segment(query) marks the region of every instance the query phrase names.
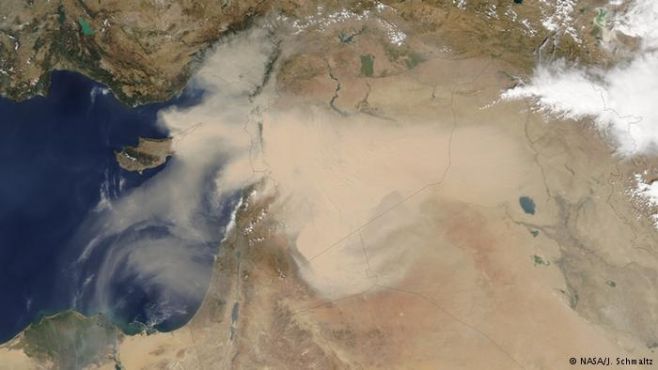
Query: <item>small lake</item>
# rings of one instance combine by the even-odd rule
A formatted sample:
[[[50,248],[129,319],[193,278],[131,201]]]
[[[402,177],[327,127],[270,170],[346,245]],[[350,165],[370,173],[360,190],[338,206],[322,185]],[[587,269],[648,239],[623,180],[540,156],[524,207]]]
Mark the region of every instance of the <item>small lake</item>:
[[[520,206],[526,214],[529,214],[534,215],[535,213],[536,207],[535,203],[533,199],[527,196],[522,196],[519,198],[519,202]]]
[[[189,89],[170,101],[131,108],[116,100],[105,87],[78,74],[60,71],[53,74],[50,92],[47,97],[36,97],[20,103],[0,97],[0,274],[0,287],[3,297],[0,307],[0,343],[10,339],[39,316],[71,308],[90,314],[104,312],[119,324],[152,323],[156,329],[169,330],[182,326],[195,312],[203,297],[200,293],[179,300],[177,295],[168,294],[166,286],[146,284],[147,276],[123,269],[118,264],[108,274],[103,306],[98,304],[98,285],[94,281],[102,264],[123,248],[138,248],[136,241],[147,236],[153,245],[159,240],[172,241],[163,236],[172,234],[175,226],[171,221],[144,221],[138,225],[131,225],[98,241],[99,245],[87,259],[79,259],[91,239],[102,232],[80,230],[90,223],[103,230],[102,222],[89,222],[90,218],[101,220],[99,206],[116,201],[158,176],[170,163],[140,174],[120,170],[114,158],[114,151],[126,145],[136,145],[139,136],[161,138],[168,136],[168,130],[157,124],[159,111],[171,107],[189,107],[201,101],[204,93]],[[206,227],[217,232],[209,240],[195,241],[196,247],[182,250],[177,258],[186,259],[185,253],[193,253],[201,271],[200,292],[207,286],[212,270],[212,259],[222,235],[218,226],[224,224],[233,202],[220,205],[209,203],[199,206],[208,220]],[[171,313],[156,321],[153,315],[164,298]],[[157,263],[158,254],[148,256]]]

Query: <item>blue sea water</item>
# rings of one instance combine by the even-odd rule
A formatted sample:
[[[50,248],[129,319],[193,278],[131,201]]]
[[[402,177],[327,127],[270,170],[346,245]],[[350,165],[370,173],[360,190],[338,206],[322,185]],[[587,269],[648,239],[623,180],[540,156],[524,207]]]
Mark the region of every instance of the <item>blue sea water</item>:
[[[171,101],[131,108],[116,100],[103,86],[75,73],[61,71],[53,74],[50,92],[47,97],[36,97],[20,103],[0,97],[0,295],[0,343],[8,340],[41,315],[72,308],[91,314],[104,309],[112,312],[104,312],[120,323],[146,322],[150,311],[165,295],[169,306],[176,308],[175,298],[152,286],[144,287],[136,276],[122,275],[119,270],[109,285],[107,294],[110,304],[102,309],[86,301],[93,297],[93,289],[85,289],[84,285],[107,256],[122,240],[137,239],[145,234],[154,241],[167,234],[169,225],[165,222],[131,227],[125,232],[103,241],[105,247],[96,249],[93,256],[80,265],[74,263],[83,249],[78,243],[89,242],[73,238],[101,200],[101,194],[117,199],[155,177],[170,163],[141,174],[127,172],[118,167],[113,152],[126,145],[136,145],[139,136],[162,138],[168,135],[167,130],[157,124],[158,110],[169,107],[188,107],[198,103],[204,94],[189,88]],[[178,327],[191,317],[203,297],[197,294],[175,315],[157,323],[158,329],[167,330]],[[210,277],[213,251],[220,237],[219,233],[203,246],[203,253],[195,252],[200,267],[208,269],[204,276]],[[210,227],[223,223],[230,209],[230,202],[220,207],[205,205]],[[71,271],[75,265],[80,271]]]

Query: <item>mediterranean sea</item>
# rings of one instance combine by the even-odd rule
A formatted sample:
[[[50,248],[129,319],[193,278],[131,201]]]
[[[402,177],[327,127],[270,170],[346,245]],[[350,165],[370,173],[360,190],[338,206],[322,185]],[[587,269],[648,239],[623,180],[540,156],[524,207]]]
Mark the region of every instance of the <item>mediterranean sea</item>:
[[[175,158],[160,167],[138,174],[122,170],[115,161],[114,152],[126,145],[136,145],[139,137],[163,138],[168,135],[167,129],[158,124],[158,112],[163,109],[184,109],[202,101],[203,92],[189,88],[170,101],[131,108],[116,100],[106,87],[76,73],[60,71],[53,73],[49,95],[18,102],[0,97],[0,295],[0,343],[9,340],[40,316],[73,308],[85,314],[104,313],[124,328],[137,324],[151,325],[157,329],[170,330],[184,324],[198,308],[212,271],[212,259],[221,236],[221,226],[229,216],[231,202],[218,203],[200,199],[199,212],[204,218],[207,240],[194,240],[174,258],[193,259],[201,270],[199,288],[194,295],[169,294],[165,278],[153,284],[153,276],[168,270],[164,267],[142,274],[128,268],[119,258],[109,271],[107,264],[120,249],[130,245],[132,256],[138,248],[149,248],[135,242],[147,238],[150,244],[165,243],[175,244],[176,220],[144,220],[111,233],[104,233],[103,204],[118,201],[158,176]],[[165,256],[159,265],[159,254],[148,254],[149,266],[167,266],[173,259]],[[100,269],[107,269],[103,284],[96,284]],[[164,299],[169,313],[157,311]],[[88,251],[91,242],[99,245]],[[208,184],[212,183],[209,172]]]

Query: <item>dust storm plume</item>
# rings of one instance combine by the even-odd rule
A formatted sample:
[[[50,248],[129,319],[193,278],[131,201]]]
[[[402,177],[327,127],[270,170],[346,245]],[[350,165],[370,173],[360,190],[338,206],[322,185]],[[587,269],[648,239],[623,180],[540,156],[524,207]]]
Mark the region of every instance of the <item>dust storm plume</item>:
[[[164,169],[141,186],[116,199],[106,195],[76,237],[78,245],[84,245],[72,270],[79,271],[80,289],[73,298],[73,306],[84,311],[105,312],[114,315],[127,309],[128,301],[147,301],[145,312],[140,314],[140,320],[154,326],[176,316],[189,316],[204,296],[212,269],[213,258],[240,196],[240,186],[254,180],[246,176],[241,184],[215,182],[230,165],[248,155],[252,139],[248,131],[254,102],[251,96],[262,80],[274,47],[265,33],[255,32],[234,40],[228,40],[217,48],[214,56],[191,83],[194,89],[202,89],[206,97],[200,105],[189,108],[173,108],[160,112],[160,124],[165,125],[173,137],[175,154]],[[90,302],[87,307],[79,307],[77,302]]]
[[[166,168],[142,187],[109,205],[85,230],[83,237],[90,240],[80,262],[102,250],[104,257],[98,273],[87,277],[96,307],[110,311],[115,308],[117,280],[130,279],[139,282],[147,293],[158,295],[164,303],[147,314],[150,321],[159,322],[171,314],[166,302],[197,299],[204,295],[209,268],[208,256],[216,252],[208,244],[218,245],[241,190],[259,183],[259,195],[276,196],[269,212],[279,221],[295,248],[295,259],[303,279],[323,297],[337,298],[397,283],[419,257],[420,246],[428,243],[410,231],[425,223],[423,205],[439,186],[446,194],[459,198],[472,198],[465,189],[471,186],[480,201],[493,205],[507,197],[512,183],[520,178],[524,167],[509,158],[516,158],[516,146],[510,143],[497,150],[506,139],[494,128],[455,127],[454,117],[449,115],[429,116],[423,119],[392,121],[366,115],[339,116],[322,102],[301,105],[279,104],[289,98],[276,87],[277,55],[294,53],[285,36],[269,29],[237,34],[218,45],[195,75],[193,85],[205,91],[202,103],[189,108],[162,111],[160,121],[172,133],[175,155]],[[496,173],[507,173],[508,183],[480,186],[478,174],[493,177]],[[444,182],[452,164],[460,164],[453,172],[450,181]]]
[[[390,123],[364,116],[354,117],[341,117],[322,106],[312,106],[276,109],[276,99],[286,99],[276,94],[276,86],[266,85],[257,97],[252,93],[260,81],[265,81],[263,66],[269,50],[256,40],[269,38],[263,34],[240,35],[218,48],[195,78],[210,93],[202,104],[188,110],[167,112],[161,117],[174,136],[176,156],[184,163],[204,162],[209,148],[222,148],[224,161],[215,181],[219,189],[239,189],[258,182],[263,184],[263,193],[275,194],[277,199],[272,208],[275,217],[283,223],[298,252],[296,257],[303,276],[322,296],[338,297],[368,290],[377,281],[393,282],[403,276],[405,263],[404,248],[396,248],[385,241],[397,232],[417,221],[418,209],[405,203],[424,188],[440,182],[448,166],[448,149],[450,137],[450,119],[439,122]],[[362,240],[366,233],[371,252],[367,262],[364,258]],[[358,231],[375,218],[379,227],[362,234]],[[254,63],[258,74],[250,74],[250,63]],[[262,56],[261,63],[257,63],[257,55]],[[386,268],[395,263],[397,268]]]
[[[418,256],[414,244],[425,243],[407,232],[411,227],[423,223],[422,204],[439,185],[448,193],[458,193],[457,198],[464,196],[465,184],[475,184],[480,199],[495,205],[511,186],[505,183],[478,188],[478,173],[490,177],[505,170],[511,183],[522,177],[515,168],[516,146],[510,143],[503,150],[495,149],[506,140],[495,128],[455,128],[454,117],[447,115],[396,121],[384,120],[366,115],[341,116],[335,113],[323,102],[291,106],[276,85],[277,64],[273,62],[277,53],[294,54],[281,34],[249,33],[239,35],[223,44],[207,60],[194,81],[209,92],[203,103],[190,109],[165,112],[161,119],[173,133],[177,158],[192,167],[206,162],[209,150],[220,150],[223,154],[222,166],[214,181],[218,189],[238,190],[259,182],[261,193],[277,197],[269,212],[282,224],[296,249],[295,257],[302,276],[322,297],[335,298],[362,292],[382,284],[393,284],[405,275],[406,269]],[[460,164],[452,182],[443,183],[452,161]],[[451,149],[452,140],[458,141],[461,149]],[[451,150],[461,155],[451,159]],[[500,160],[498,168],[489,165]]]

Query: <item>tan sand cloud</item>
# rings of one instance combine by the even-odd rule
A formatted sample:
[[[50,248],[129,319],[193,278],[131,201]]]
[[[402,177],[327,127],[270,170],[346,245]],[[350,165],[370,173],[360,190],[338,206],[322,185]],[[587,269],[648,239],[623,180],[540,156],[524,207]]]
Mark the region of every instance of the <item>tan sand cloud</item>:
[[[414,260],[413,238],[395,238],[398,234],[412,225],[423,222],[420,204],[429,197],[440,196],[491,206],[507,201],[516,191],[529,167],[518,159],[519,148],[503,130],[474,122],[491,114],[480,112],[480,100],[466,101],[474,113],[467,125],[456,127],[452,115],[437,114],[402,122],[388,121],[365,115],[341,116],[321,105],[302,108],[278,108],[275,86],[267,85],[255,99],[251,93],[264,77],[268,57],[275,49],[265,33],[253,33],[239,36],[223,45],[208,60],[195,79],[210,92],[203,103],[190,109],[166,112],[162,119],[173,131],[178,159],[191,168],[206,161],[209,152],[222,152],[223,164],[216,181],[221,190],[239,189],[263,180],[278,195],[273,210],[294,242],[298,252],[297,259],[305,279],[323,295],[334,298],[368,290],[375,282],[392,284],[406,274],[405,266]],[[384,88],[393,91],[400,88],[393,79]],[[401,79],[406,88],[414,81]],[[366,243],[370,254],[363,251]],[[469,107],[462,102],[461,109]]]

